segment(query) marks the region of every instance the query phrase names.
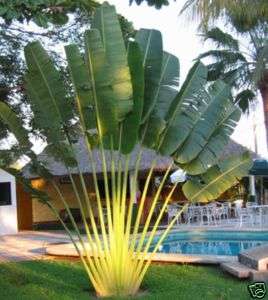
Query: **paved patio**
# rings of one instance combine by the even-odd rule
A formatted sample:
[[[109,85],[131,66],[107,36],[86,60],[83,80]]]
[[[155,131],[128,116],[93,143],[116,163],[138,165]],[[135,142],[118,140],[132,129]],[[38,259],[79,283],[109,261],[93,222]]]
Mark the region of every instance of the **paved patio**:
[[[45,249],[48,244],[55,243],[69,242],[67,235],[62,232],[43,232],[25,231],[20,233],[16,235],[0,236],[0,262],[18,261],[48,259],[45,255]]]

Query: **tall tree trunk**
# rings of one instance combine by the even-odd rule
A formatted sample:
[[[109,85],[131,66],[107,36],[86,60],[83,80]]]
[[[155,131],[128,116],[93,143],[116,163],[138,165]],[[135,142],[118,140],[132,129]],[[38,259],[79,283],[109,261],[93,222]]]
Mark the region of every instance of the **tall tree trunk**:
[[[268,80],[259,85],[259,89],[262,97],[264,112],[264,119],[266,130],[266,136],[267,146],[268,144]]]

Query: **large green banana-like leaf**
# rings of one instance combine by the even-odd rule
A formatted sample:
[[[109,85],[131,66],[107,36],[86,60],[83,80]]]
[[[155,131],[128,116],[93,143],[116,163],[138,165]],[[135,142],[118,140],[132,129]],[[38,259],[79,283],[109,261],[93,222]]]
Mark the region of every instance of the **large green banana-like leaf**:
[[[190,71],[182,87],[177,95],[172,102],[169,108],[169,111],[166,118],[167,126],[163,133],[163,136],[160,141],[160,152],[164,155],[171,155],[179,148],[188,136],[196,121],[206,108],[210,98],[207,94],[205,88],[207,73],[207,69],[201,62],[197,62]]]
[[[187,164],[182,167],[188,174],[195,175],[203,173],[211,166],[217,163],[218,160],[224,149],[227,145],[230,139],[230,137],[234,130],[241,116],[241,112],[239,108],[231,104],[231,106],[225,117],[223,119],[219,124],[214,132],[202,150],[194,160]]]
[[[111,70],[106,58],[106,54],[104,49],[99,31],[97,29],[87,30],[85,34],[86,58],[86,63],[89,76],[96,116],[100,136],[103,137],[106,135],[112,135],[116,133],[118,128],[118,112],[116,102],[115,94],[113,93],[112,82],[112,77]]]
[[[219,80],[214,83],[210,90],[209,95],[211,97],[211,101],[207,105],[205,110],[200,114],[187,138],[182,146],[178,150],[175,156],[178,163],[184,164],[189,162],[193,160],[201,152],[218,125],[226,114],[226,110],[228,110],[230,103],[231,91],[231,87],[223,82]]]
[[[15,112],[5,103],[0,101],[0,118],[3,123],[9,128],[10,132],[14,134],[19,144],[27,149],[30,149],[32,145],[29,140],[28,137],[28,133],[26,129],[22,126],[22,122],[21,121],[17,116]]]
[[[145,134],[143,141],[144,145],[151,148],[157,143],[159,136],[166,125],[165,118],[167,114],[169,108],[172,101],[178,93],[179,75],[179,62],[178,58],[171,54],[166,52],[164,52],[160,77],[157,90],[155,95],[156,101],[148,120],[144,126]],[[140,134],[143,136],[143,133]]]
[[[122,145],[121,147],[122,153],[126,154],[131,152],[135,146],[138,140],[138,136],[142,113],[144,96],[144,72],[142,62],[142,57],[140,49],[136,42],[129,42],[128,49],[128,62],[130,69],[132,81],[133,91],[133,95],[134,103],[133,110],[126,117],[122,125]]]
[[[69,45],[65,47],[66,56],[68,63],[68,67],[70,72],[73,85],[75,90],[76,98],[76,102],[77,104],[81,122],[85,130],[96,128],[96,118],[94,110],[94,106],[92,93],[92,89],[89,78],[87,69],[84,61],[79,51],[79,48],[75,45]]]
[[[127,113],[131,111],[133,106],[133,96],[130,72],[128,65],[126,49],[121,29],[116,11],[114,6],[105,3],[96,9],[92,24],[92,28],[98,29],[101,35],[104,49],[110,68],[113,91],[115,95],[115,99],[117,102],[118,116],[119,120],[123,120]]]
[[[49,142],[52,141],[57,141],[60,139],[62,126],[66,124],[72,117],[72,110],[70,101],[66,98],[66,90],[63,84],[63,81],[58,70],[54,66],[49,56],[39,42],[35,42],[28,44],[25,48],[25,55],[28,71],[25,77],[26,81],[26,90],[31,99],[31,103],[35,116],[35,121],[39,128],[43,130]]]
[[[158,84],[156,104],[153,110],[153,113],[163,119],[165,118],[168,112],[171,102],[178,93],[179,80],[180,74],[180,67],[178,58],[170,53],[164,52],[159,84]]]
[[[67,99],[65,87],[59,71],[54,66],[52,61],[44,49],[39,42],[34,42],[29,44],[25,48],[25,55],[28,71],[25,77],[26,81],[26,90],[31,100],[31,104],[34,114],[34,121],[43,134],[45,134],[48,144],[49,144],[50,154],[57,160],[63,161],[67,166],[74,166],[76,163],[69,141],[69,137],[67,133],[67,126],[70,120],[73,118],[71,102]]]
[[[211,201],[215,199],[228,189],[238,182],[238,180],[247,175],[249,170],[252,165],[252,160],[249,153],[245,152],[243,155],[235,156],[224,160],[218,163],[218,165],[212,167],[205,173],[198,177],[188,180],[183,186],[183,191],[186,197],[192,202],[206,202]]]
[[[140,29],[137,33],[135,38],[139,45],[142,52],[143,58],[143,64],[145,71],[145,82],[144,105],[143,110],[142,123],[144,123],[148,118],[157,101],[159,84],[161,73],[163,54],[163,49],[161,33],[156,30]]]

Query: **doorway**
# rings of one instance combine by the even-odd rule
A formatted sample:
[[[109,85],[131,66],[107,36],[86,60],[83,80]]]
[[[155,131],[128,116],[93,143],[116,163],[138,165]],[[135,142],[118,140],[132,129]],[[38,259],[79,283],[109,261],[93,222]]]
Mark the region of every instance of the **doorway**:
[[[31,195],[25,192],[23,188],[20,184],[17,184],[17,204],[18,224],[18,229],[19,231],[26,230],[32,230],[33,228],[33,215],[32,202]]]

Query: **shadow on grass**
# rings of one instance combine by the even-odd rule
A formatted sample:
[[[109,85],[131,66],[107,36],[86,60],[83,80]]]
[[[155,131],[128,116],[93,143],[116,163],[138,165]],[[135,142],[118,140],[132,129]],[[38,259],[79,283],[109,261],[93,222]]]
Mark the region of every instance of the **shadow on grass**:
[[[89,299],[89,294],[93,294],[94,290],[87,279],[86,275],[79,263],[43,261],[34,262],[26,262],[3,264],[0,265],[0,291],[0,299],[10,299],[14,300],[19,299],[23,299],[27,300],[34,299],[75,299],[78,294],[80,299]],[[34,298],[36,294],[39,298]],[[6,288],[3,292],[2,288]]]
[[[73,300],[96,299],[94,291],[80,263],[67,261],[35,261],[33,262],[25,262],[4,264],[0,264],[0,299],[11,300]],[[247,290],[248,281],[239,281],[225,274],[216,267],[185,265],[153,265],[149,270],[145,278],[142,288],[143,292],[136,299],[160,300],[164,299],[197,300],[238,300],[250,299]],[[112,299],[118,299],[117,296]]]

